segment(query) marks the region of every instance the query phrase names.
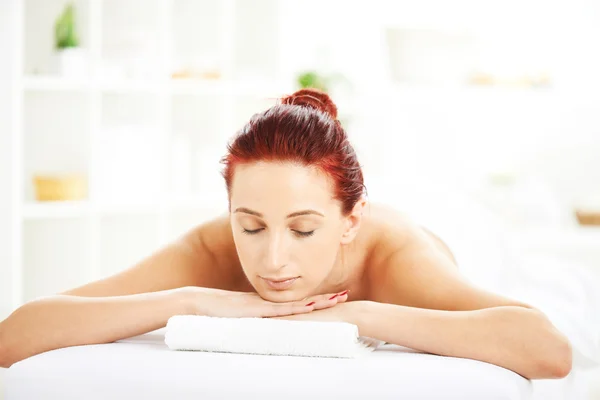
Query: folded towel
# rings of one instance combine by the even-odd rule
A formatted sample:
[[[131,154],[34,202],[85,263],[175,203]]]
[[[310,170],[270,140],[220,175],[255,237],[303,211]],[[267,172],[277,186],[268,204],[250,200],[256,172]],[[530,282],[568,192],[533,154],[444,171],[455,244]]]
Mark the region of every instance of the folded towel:
[[[165,343],[172,350],[192,350],[214,352],[321,357],[356,358],[369,353],[383,342],[370,338],[358,336],[358,326],[343,322],[287,320],[264,318],[234,318],[187,315],[178,315],[170,318],[166,326]]]

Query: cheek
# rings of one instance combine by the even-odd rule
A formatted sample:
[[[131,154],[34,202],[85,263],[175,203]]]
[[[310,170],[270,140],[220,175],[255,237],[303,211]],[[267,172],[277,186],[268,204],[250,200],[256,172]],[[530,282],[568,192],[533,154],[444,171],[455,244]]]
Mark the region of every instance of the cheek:
[[[306,276],[311,276],[320,279],[328,274],[334,263],[338,252],[339,242],[333,238],[326,239],[322,237],[318,238],[315,237],[309,241],[304,242],[300,240],[295,249],[296,259],[302,272]]]
[[[251,239],[245,236],[248,236],[242,233],[233,232],[233,240],[238,257],[243,268],[246,269],[250,265],[252,265],[252,258],[253,254],[256,254],[255,246],[252,246]]]
[[[242,233],[237,233],[239,234],[234,234],[234,241],[238,257],[244,269],[250,268],[256,263],[254,260],[260,252],[257,248],[258,244],[256,240],[249,236]]]
[[[299,257],[304,258],[327,257],[332,251],[335,247],[334,243],[328,238],[326,239],[322,237],[316,237],[306,240],[298,240],[294,245],[295,252]]]

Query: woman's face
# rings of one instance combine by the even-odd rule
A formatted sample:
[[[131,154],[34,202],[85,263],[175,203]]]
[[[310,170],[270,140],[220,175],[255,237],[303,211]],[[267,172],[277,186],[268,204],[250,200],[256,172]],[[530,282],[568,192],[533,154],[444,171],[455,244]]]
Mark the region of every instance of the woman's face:
[[[314,294],[326,279],[336,263],[341,244],[346,240],[350,226],[349,219],[342,216],[340,202],[332,198],[332,181],[325,175],[312,168],[290,163],[260,162],[237,166],[231,188],[231,224],[235,243],[241,264],[247,278],[261,297],[274,302],[294,301]]]

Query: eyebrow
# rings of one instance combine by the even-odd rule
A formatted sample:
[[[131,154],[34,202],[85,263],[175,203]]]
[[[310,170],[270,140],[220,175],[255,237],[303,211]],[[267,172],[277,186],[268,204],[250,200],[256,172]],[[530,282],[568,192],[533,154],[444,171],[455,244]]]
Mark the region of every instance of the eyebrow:
[[[311,214],[318,215],[323,217],[325,216],[321,213],[317,211],[309,209],[298,211],[289,214],[285,218],[290,218],[303,215],[307,215]],[[263,214],[260,213],[256,211],[254,211],[244,207],[238,207],[234,212],[234,213],[241,212],[257,216],[263,218]]]

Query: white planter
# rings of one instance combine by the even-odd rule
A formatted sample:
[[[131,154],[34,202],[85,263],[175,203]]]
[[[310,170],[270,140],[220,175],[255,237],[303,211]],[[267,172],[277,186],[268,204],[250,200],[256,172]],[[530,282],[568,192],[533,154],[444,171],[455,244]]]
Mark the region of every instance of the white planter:
[[[58,74],[63,77],[76,78],[80,78],[87,75],[88,61],[86,49],[81,48],[67,48],[56,51],[56,55]]]

